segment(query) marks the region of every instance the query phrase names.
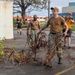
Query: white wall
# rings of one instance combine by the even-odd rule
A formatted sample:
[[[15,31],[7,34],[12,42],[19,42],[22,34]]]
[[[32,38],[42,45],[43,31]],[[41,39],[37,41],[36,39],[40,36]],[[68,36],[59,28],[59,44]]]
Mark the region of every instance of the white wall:
[[[75,6],[69,6],[67,7],[63,7],[62,9],[62,13],[64,13],[75,12]]]
[[[4,38],[8,39],[12,39],[13,37],[13,2],[11,1],[3,1],[1,0],[0,3],[0,40]]]

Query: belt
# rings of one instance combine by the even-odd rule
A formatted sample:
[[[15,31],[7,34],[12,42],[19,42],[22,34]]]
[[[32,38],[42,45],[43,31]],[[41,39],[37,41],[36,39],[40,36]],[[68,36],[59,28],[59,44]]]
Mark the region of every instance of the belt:
[[[57,34],[62,32],[55,32],[57,33],[53,32],[49,33],[52,34]]]
[[[49,34],[55,34],[57,33],[52,33],[52,32]]]
[[[39,30],[37,29],[30,29],[33,30]]]

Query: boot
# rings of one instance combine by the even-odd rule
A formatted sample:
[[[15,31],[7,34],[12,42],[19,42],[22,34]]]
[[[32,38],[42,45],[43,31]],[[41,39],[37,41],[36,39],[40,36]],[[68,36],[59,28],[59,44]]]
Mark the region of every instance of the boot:
[[[58,60],[58,64],[62,64],[61,59],[59,56]]]
[[[20,36],[22,34],[21,30],[20,32]]]

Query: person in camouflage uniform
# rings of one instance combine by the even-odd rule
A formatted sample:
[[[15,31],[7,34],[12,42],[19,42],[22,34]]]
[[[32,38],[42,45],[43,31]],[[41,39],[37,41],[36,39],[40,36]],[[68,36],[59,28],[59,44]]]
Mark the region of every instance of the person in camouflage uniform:
[[[60,16],[58,14],[59,9],[56,7],[52,8],[51,8],[53,16],[50,18],[49,19],[46,25],[40,30],[38,34],[40,34],[41,31],[45,29],[50,25],[50,32],[48,38],[48,50],[47,55],[45,61],[45,63],[44,64],[48,66],[53,66],[49,64],[51,63],[53,56],[54,58],[55,52],[55,50],[57,50],[58,62],[58,64],[61,64],[62,48],[62,44],[61,39],[62,38],[61,34],[62,30],[62,26],[65,26],[66,28],[65,32],[64,33],[64,34],[66,37],[68,28],[67,23],[66,25],[65,20]]]
[[[31,35],[30,36],[31,41],[31,45],[33,43],[37,44],[38,38],[37,32],[38,33],[40,28],[39,21],[37,19],[37,15],[35,15],[34,14],[33,19],[29,24],[27,30],[27,36]],[[30,29],[30,33],[29,32]]]

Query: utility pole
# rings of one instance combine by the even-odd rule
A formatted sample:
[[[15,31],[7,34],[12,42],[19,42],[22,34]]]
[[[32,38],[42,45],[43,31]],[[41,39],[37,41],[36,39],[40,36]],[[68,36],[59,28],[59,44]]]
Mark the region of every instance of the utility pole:
[[[50,18],[50,0],[48,0],[48,18]]]

